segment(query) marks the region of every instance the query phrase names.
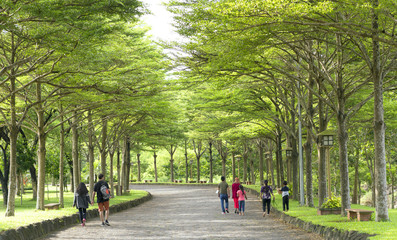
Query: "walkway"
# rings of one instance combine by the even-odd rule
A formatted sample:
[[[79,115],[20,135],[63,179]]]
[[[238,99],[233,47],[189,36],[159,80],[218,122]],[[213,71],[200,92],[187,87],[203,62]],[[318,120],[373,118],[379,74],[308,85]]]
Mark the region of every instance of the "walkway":
[[[304,239],[317,240],[322,238],[317,235],[311,234],[287,225],[271,217],[262,218],[261,203],[252,195],[248,195],[249,199],[246,203],[246,216],[235,215],[231,204],[231,213],[222,216],[220,208],[220,202],[216,194],[216,188],[207,186],[170,186],[148,185],[133,185],[134,189],[146,190],[152,193],[154,199],[137,207],[115,214],[111,214],[109,220],[111,227],[101,227],[99,218],[89,220],[84,228],[79,225],[74,226],[52,234],[43,239],[120,239],[275,239],[279,240]]]

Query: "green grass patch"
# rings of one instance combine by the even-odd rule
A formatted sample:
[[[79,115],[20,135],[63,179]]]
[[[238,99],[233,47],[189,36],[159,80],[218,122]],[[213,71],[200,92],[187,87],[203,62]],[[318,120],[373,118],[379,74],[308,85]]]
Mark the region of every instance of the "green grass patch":
[[[372,234],[370,235],[377,234],[369,239],[380,240],[378,239],[386,240],[397,239],[397,209],[389,209],[389,214],[390,222],[380,222],[370,221],[364,222],[352,221],[348,221],[347,217],[343,217],[339,215],[317,215],[317,208],[302,206],[300,206],[298,201],[292,200],[290,198],[289,206],[290,210],[286,214],[314,224],[330,227],[333,227],[341,230],[352,231],[352,230]],[[274,194],[276,199],[276,203],[271,205],[282,212],[282,196],[275,191]],[[351,208],[365,209],[375,211],[375,208],[356,204],[352,204]],[[249,185],[244,185],[244,186],[260,192],[261,186]],[[318,207],[318,199],[314,199],[314,205]],[[375,214],[373,212],[373,220]]]
[[[10,229],[14,229],[21,226],[25,226],[37,222],[53,219],[64,216],[69,216],[79,212],[75,207],[72,207],[73,203],[74,195],[72,192],[64,192],[64,202],[65,208],[57,210],[49,210],[43,211],[35,209],[36,205],[36,201],[32,200],[32,191],[27,191],[22,197],[22,206],[21,203],[20,196],[16,196],[15,213],[15,217],[5,217],[4,215],[6,208],[3,204],[3,199],[1,196],[0,203],[0,210],[4,213],[0,215],[0,232]],[[124,195],[120,196],[116,196],[110,200],[110,206],[118,204],[124,202],[140,198],[147,195],[147,191],[137,190],[130,190],[129,194]],[[45,204],[51,203],[55,203],[59,202],[58,198],[59,194],[55,190],[50,188],[49,195],[46,189],[45,194]],[[94,205],[89,207],[89,209],[97,209],[97,205],[95,202]]]

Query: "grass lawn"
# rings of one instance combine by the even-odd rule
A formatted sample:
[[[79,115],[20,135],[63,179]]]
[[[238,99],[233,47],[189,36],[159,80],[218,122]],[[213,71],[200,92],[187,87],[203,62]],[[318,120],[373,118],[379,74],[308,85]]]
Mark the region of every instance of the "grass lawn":
[[[59,217],[72,215],[79,212],[75,207],[72,207],[74,194],[70,192],[64,192],[64,202],[65,208],[57,210],[53,210],[41,211],[35,209],[36,205],[36,201],[32,201],[32,190],[26,192],[22,197],[22,206],[21,203],[20,196],[16,196],[15,213],[15,217],[5,217],[4,215],[6,208],[3,204],[3,199],[1,196],[0,203],[0,210],[2,213],[0,216],[0,232],[4,231],[4,230],[16,228],[20,226],[30,225],[29,224]],[[118,196],[110,200],[110,205],[113,205],[128,201],[142,197],[147,195],[147,192],[139,190],[131,190],[128,195]],[[45,197],[45,204],[50,203],[55,203],[59,202],[57,195],[55,188],[50,187],[49,196],[47,193],[47,188],[46,186]],[[95,203],[94,206],[89,205],[89,209],[96,208],[98,207]]]
[[[352,230],[369,233],[370,234],[376,234],[376,236],[370,238],[375,240],[381,239],[388,240],[393,239],[397,239],[397,209],[389,209],[389,214],[390,222],[380,222],[370,221],[364,222],[352,221],[348,221],[346,217],[342,217],[339,215],[317,215],[317,209],[304,206],[299,206],[299,201],[290,200],[290,210],[287,214],[291,216],[296,217],[305,221],[324,226],[351,231]],[[276,205],[272,203],[275,208],[282,211],[282,196],[275,192],[276,201]],[[371,210],[375,211],[375,208],[360,205],[352,204],[351,208],[355,208]],[[247,187],[255,190],[259,192],[261,187],[252,185],[244,185]],[[317,206],[318,204],[318,199],[315,199],[314,205]],[[374,213],[372,217],[374,220]]]

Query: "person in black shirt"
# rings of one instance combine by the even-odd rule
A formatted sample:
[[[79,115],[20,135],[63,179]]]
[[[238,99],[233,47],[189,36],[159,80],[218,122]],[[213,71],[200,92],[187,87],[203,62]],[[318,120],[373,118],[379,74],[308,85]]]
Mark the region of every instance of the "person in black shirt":
[[[281,189],[283,201],[283,210],[284,212],[287,208],[287,213],[289,209],[289,188],[287,186],[287,181],[284,181],[283,184],[284,185]]]
[[[97,198],[98,208],[100,214],[100,218],[102,222],[102,226],[106,226],[104,225],[110,226],[109,221],[108,223],[109,209],[109,202],[110,196],[109,191],[109,187],[108,183],[104,180],[104,176],[102,173],[98,175],[99,180],[94,186],[94,190],[92,196],[92,204],[93,202],[95,197],[95,193],[97,194]],[[103,215],[103,211],[105,211],[105,216]]]

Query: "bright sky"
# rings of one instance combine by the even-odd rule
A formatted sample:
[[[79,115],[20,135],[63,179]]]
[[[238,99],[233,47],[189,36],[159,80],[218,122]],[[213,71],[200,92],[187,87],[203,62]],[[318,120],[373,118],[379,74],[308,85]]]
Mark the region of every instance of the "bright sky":
[[[173,20],[171,14],[167,11],[165,6],[162,5],[163,2],[168,2],[168,0],[141,0],[144,4],[148,6],[149,9],[152,13],[152,15],[147,15],[143,17],[144,21],[153,29],[149,33],[157,40],[159,39],[165,41],[174,41],[181,37],[174,31],[174,27],[171,25]]]

